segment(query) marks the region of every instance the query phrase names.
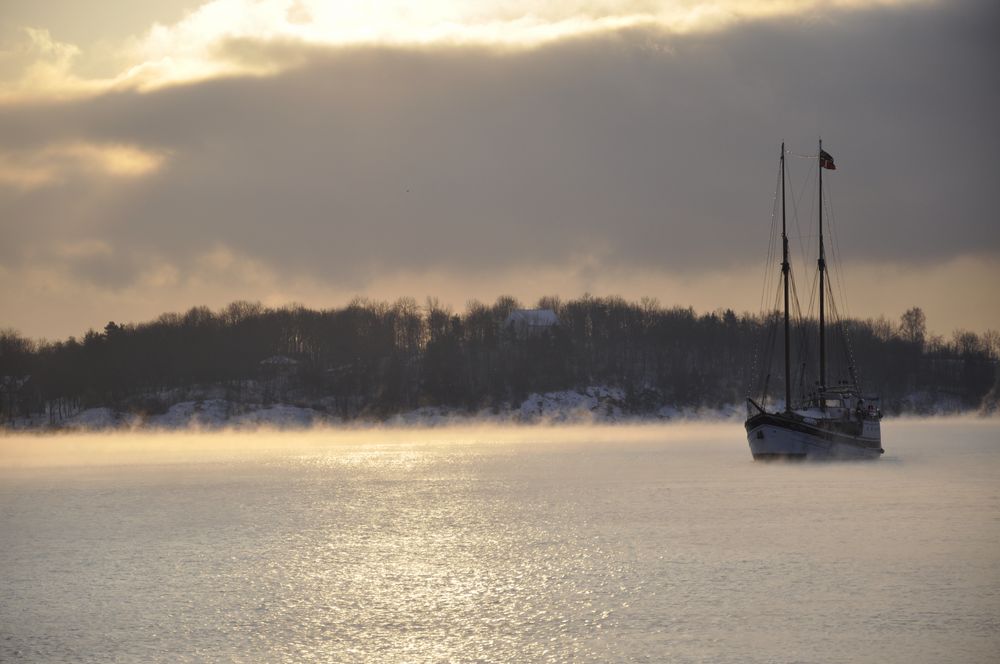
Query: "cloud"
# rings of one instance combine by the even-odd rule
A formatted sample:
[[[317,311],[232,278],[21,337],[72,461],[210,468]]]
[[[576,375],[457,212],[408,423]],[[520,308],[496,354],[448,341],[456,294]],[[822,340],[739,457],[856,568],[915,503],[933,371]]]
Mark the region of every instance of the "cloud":
[[[332,47],[279,39],[235,38],[218,47],[233,61],[283,63],[274,74],[210,79],[143,92],[121,90],[91,98],[0,107],[0,176],[5,242],[0,244],[7,285],[55,276],[90,293],[129,293],[129,301],[173,302],[196,297],[195,283],[214,296],[235,298],[385,292],[389,284],[413,284],[417,295],[438,294],[428,284],[469,284],[469,297],[508,291],[504,284],[558,283],[563,295],[638,284],[690,291],[662,301],[704,301],[699,280],[757,281],[767,241],[779,141],[784,138],[796,153],[812,154],[819,133],[840,167],[827,181],[843,257],[857,264],[898,266],[902,272],[972,261],[980,267],[962,274],[997,274],[1000,237],[992,200],[992,159],[1000,145],[990,127],[1000,111],[1000,92],[991,84],[998,10],[988,3],[962,3],[945,7],[825,12],[821,22],[782,18],[743,22],[724,30],[681,34],[647,26],[594,33],[513,50],[474,45]],[[815,202],[804,195],[815,164],[793,156],[794,244],[811,258]],[[69,257],[52,239],[75,246],[102,246],[103,251]],[[881,283],[862,288],[884,303]],[[923,304],[914,290],[906,302]]]
[[[173,22],[153,24],[149,29],[120,43],[111,59],[125,66],[105,78],[90,78],[75,72],[74,63],[82,51],[78,45],[55,42],[46,29],[23,28],[31,46],[13,49],[28,57],[20,76],[0,75],[8,83],[0,88],[0,101],[51,95],[59,98],[115,89],[147,89],[227,75],[276,73],[290,63],[285,59],[266,61],[258,57],[264,53],[278,54],[276,50],[258,52],[256,58],[239,58],[227,45],[234,43],[291,43],[301,46],[394,46],[475,45],[506,49],[530,48],[569,38],[631,28],[644,28],[674,34],[719,30],[745,21],[778,17],[812,17],[830,9],[849,9],[926,4],[929,0],[642,0],[565,0],[543,3],[527,0],[486,0],[474,3],[440,0],[416,4],[399,0],[361,3],[332,3],[319,0],[210,0]]]
[[[39,188],[72,178],[79,178],[94,174],[119,178],[139,177],[148,174],[162,166],[165,154],[140,149],[134,146],[121,144],[103,144],[75,141],[75,142],[51,144],[35,149],[0,151],[0,184],[22,189]]]
[[[96,92],[105,88],[104,81],[87,80],[76,75],[73,70],[74,63],[80,54],[80,49],[76,45],[58,41],[45,29],[23,27],[18,30],[1,33],[3,46],[0,50],[0,103],[33,97],[43,90],[48,97],[63,98]]]

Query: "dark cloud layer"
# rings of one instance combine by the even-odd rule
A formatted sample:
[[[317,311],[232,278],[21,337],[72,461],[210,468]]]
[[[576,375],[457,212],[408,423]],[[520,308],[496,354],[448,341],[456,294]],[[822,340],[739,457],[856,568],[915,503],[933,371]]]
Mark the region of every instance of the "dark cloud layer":
[[[303,62],[280,76],[219,79],[146,93],[115,93],[84,101],[0,108],[0,149],[26,151],[61,142],[123,143],[166,155],[160,171],[127,181],[96,173],[76,174],[37,189],[0,188],[4,235],[0,259],[9,269],[51,262],[103,287],[126,286],[149,261],[160,260],[185,269],[212,248],[225,247],[280,272],[359,287],[385,272],[441,269],[476,274],[525,265],[567,266],[585,255],[610,270],[646,268],[680,272],[759,262],[775,179],[778,144],[784,138],[792,151],[811,153],[821,132],[839,167],[830,181],[843,253],[855,260],[930,263],[1000,250],[995,198],[1000,90],[996,83],[1000,9],[994,2],[959,2],[937,7],[830,14],[805,20],[747,23],[726,31],[680,36],[641,29],[571,40],[527,51],[501,52],[473,47],[320,49],[284,44],[231,44],[231,57]],[[99,242],[109,251],[67,258],[54,245]],[[800,180],[814,162],[789,159]],[[800,200],[803,223],[811,223],[810,199]]]

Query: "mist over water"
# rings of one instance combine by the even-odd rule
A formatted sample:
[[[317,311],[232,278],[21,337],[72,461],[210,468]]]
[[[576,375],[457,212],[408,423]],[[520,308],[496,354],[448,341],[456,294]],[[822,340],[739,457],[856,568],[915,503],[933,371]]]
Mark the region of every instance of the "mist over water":
[[[0,661],[679,661],[684,662],[995,661],[1000,645],[1000,425],[997,419],[885,420],[885,458],[872,463],[764,464],[752,462],[740,423],[623,426],[384,428],[296,432],[75,434],[0,437]]]

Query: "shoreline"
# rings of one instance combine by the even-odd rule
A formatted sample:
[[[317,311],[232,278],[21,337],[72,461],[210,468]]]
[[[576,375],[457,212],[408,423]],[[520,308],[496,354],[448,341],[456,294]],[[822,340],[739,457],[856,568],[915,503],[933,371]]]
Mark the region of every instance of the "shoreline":
[[[680,422],[742,422],[746,413],[744,404],[729,404],[715,407],[663,405],[656,409],[637,412],[627,409],[624,392],[620,388],[593,387],[585,389],[531,394],[520,404],[511,404],[506,409],[486,408],[471,412],[461,408],[442,406],[426,406],[382,417],[366,413],[344,417],[332,413],[320,403],[245,403],[212,396],[176,401],[160,413],[144,414],[104,406],[83,409],[67,417],[54,421],[44,414],[18,418],[1,426],[2,435],[90,432],[140,431],[144,432],[197,431],[309,430],[326,428],[345,429],[370,427],[431,429],[455,426],[483,426],[634,425]],[[997,415],[975,408],[962,408],[953,401],[930,401],[912,397],[905,402],[912,407],[885,416],[887,420],[939,417],[988,417]]]

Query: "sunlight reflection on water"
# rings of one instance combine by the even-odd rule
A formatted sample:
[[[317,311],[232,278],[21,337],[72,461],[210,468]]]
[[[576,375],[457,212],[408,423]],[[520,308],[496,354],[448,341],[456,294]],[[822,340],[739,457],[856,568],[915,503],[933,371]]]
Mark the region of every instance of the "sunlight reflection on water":
[[[740,424],[577,427],[479,427],[293,432],[20,436],[0,440],[0,661],[567,661],[991,661],[1000,647],[1000,424],[995,420],[887,421],[884,460],[863,464],[763,465],[751,462]]]

